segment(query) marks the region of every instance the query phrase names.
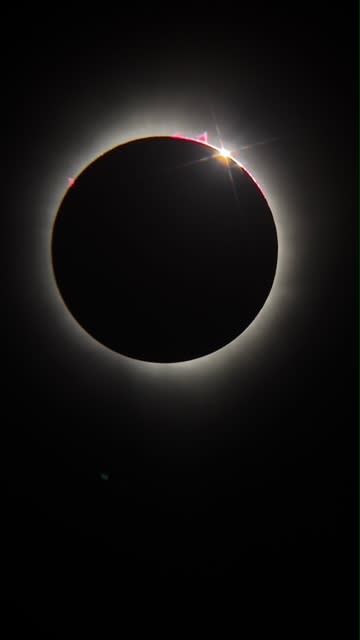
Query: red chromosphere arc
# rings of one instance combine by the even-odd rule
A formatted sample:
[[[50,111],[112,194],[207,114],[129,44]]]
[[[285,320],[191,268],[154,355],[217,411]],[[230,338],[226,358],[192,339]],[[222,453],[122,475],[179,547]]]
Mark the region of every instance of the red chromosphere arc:
[[[172,135],[171,137],[185,140],[202,142],[206,144],[208,143],[208,135],[206,131],[200,135],[194,138],[192,137],[186,136],[182,134],[177,133]]]

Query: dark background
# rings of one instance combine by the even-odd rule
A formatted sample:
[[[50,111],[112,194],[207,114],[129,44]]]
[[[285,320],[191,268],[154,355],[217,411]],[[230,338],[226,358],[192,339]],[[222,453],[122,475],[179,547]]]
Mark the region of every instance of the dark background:
[[[142,25],[120,18],[77,23],[70,12],[62,28],[57,20],[9,21],[9,42],[4,48],[3,98],[5,135],[1,252],[2,256],[3,392],[2,415],[4,446],[3,554],[6,615],[14,638],[33,628],[49,637],[90,637],[106,630],[120,635],[130,615],[134,629],[144,622],[152,632],[166,623],[169,636],[195,612],[201,635],[218,620],[226,638],[225,624],[235,621],[235,631],[259,638],[258,624],[265,624],[268,633],[293,637],[300,631],[308,637],[355,637],[357,618],[357,361],[357,67],[355,14],[314,5],[310,11],[294,7],[265,14],[261,6],[253,15],[228,16],[211,24],[180,20],[176,10],[168,23]],[[79,154],[105,120],[116,123],[136,104],[143,115],[156,103],[166,111],[169,104],[204,123],[201,130],[213,129],[212,109],[222,130],[240,145],[277,137],[276,142],[248,151],[250,162],[259,157],[268,170],[276,193],[282,193],[282,212],[291,238],[289,287],[279,302],[278,318],[261,344],[221,361],[221,367],[166,374],[110,364],[62,331],[61,322],[49,310],[36,278],[32,248],[42,230],[39,213],[51,172],[64,171],[64,190],[68,174],[65,147]]]

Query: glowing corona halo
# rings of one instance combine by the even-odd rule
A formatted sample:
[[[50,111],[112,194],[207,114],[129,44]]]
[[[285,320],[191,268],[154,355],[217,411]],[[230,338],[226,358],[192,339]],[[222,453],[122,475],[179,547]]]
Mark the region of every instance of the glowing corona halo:
[[[265,197],[264,193],[248,170],[231,155],[230,151],[221,146],[220,148],[208,143],[207,138],[207,135],[205,140],[204,135],[199,138],[188,137],[181,135],[176,135],[172,136],[161,136],[157,138],[148,136],[142,139],[135,138],[127,142],[125,146],[129,147],[139,145],[146,143],[145,148],[149,141],[153,144],[155,139],[159,143],[164,144],[165,141],[171,141],[172,138],[184,142],[198,143],[196,145],[192,144],[191,147],[201,147],[205,148],[207,153],[211,152],[211,154],[203,158],[199,161],[197,159],[196,163],[213,158],[219,158],[224,166],[224,175],[228,175],[229,179],[232,184],[233,192],[232,196],[236,196],[236,190],[233,177],[231,170],[234,166],[239,168],[244,176],[247,176],[246,183],[254,183],[257,188],[255,191],[260,191],[266,204],[267,209],[270,211],[270,216],[273,223],[275,222],[272,217],[270,208]],[[261,310],[273,285],[273,280],[271,280],[270,288],[269,288],[260,305],[257,303],[256,311],[253,315],[251,319],[246,321],[246,325],[239,330],[235,335],[232,331],[232,338],[224,340],[224,338],[214,349],[201,348],[198,356],[196,351],[189,351],[190,356],[183,358],[179,358],[179,354],[175,354],[175,358],[168,358],[162,354],[159,361],[157,356],[154,357],[151,351],[147,353],[145,348],[145,353],[150,354],[150,357],[141,355],[140,357],[135,354],[135,359],[139,359],[143,363],[155,363],[153,362],[164,364],[183,364],[188,361],[199,360],[204,357],[208,357],[228,347],[228,345],[240,339],[247,327],[251,325]],[[104,340],[98,337],[95,331],[88,330],[85,322],[80,322],[80,324],[85,330],[88,335],[95,337],[97,342],[108,347],[122,357],[133,359],[131,348],[130,353],[125,351],[125,355],[121,348],[113,347],[111,341]],[[124,144],[114,147],[106,153],[101,156],[88,165],[85,170],[81,173],[80,177],[83,181],[83,177],[89,169],[91,169],[100,158],[103,163],[103,155],[107,159],[119,149],[124,146]],[[262,245],[260,240],[262,231],[262,227],[256,226],[261,222],[255,220],[253,223],[251,220],[251,226],[255,225],[254,229],[256,229],[258,235],[259,249]],[[77,178],[71,178],[69,181],[69,187],[74,187]],[[62,255],[75,255],[76,251],[62,251]],[[110,309],[106,315],[105,310],[103,315],[107,318],[113,316]],[[166,330],[164,325],[162,331],[163,333],[159,333],[158,342],[161,337]],[[53,233],[54,235],[55,223],[58,220],[59,212],[54,220]],[[55,256],[59,256],[59,251],[56,247],[56,242],[55,244]],[[277,260],[277,254],[276,258],[273,278],[275,275]],[[201,333],[201,329],[198,328],[198,336],[200,337]],[[236,174],[235,178],[237,182],[240,174]],[[124,305],[122,309],[127,309],[129,305]],[[73,314],[77,320],[78,319],[77,314]],[[174,335],[172,338],[172,344],[174,344]],[[66,198],[65,195],[61,207]],[[72,216],[70,220],[74,220],[74,216]],[[57,283],[59,287],[59,281],[57,278]],[[183,353],[188,353],[185,351],[183,347]],[[193,164],[191,161],[186,164]],[[77,191],[75,186],[74,194]],[[59,291],[61,295],[61,285]],[[80,286],[80,291],[84,288]],[[87,218],[83,219],[87,222]],[[60,221],[60,229],[61,227],[61,219]],[[58,222],[56,230],[59,226]],[[126,271],[122,270],[122,274]],[[71,305],[67,307],[71,309]],[[135,348],[135,352],[137,355],[137,351]],[[277,246],[277,239],[276,241],[276,248]],[[242,178],[243,181],[246,178]],[[106,277],[104,281],[106,283]],[[232,206],[234,207],[234,202]],[[229,188],[230,183],[228,185]]]
[[[42,150],[45,160],[41,168],[43,178],[40,189],[34,187],[34,181],[30,179],[24,186],[28,201],[32,201],[31,219],[19,240],[16,251],[25,258],[24,274],[33,288],[36,303],[29,311],[29,321],[41,325],[47,319],[47,330],[43,335],[44,347],[60,359],[65,367],[67,362],[77,363],[78,374],[83,375],[83,361],[88,372],[95,371],[109,385],[125,376],[133,384],[142,384],[144,390],[181,389],[198,393],[203,389],[206,394],[219,391],[220,374],[224,385],[235,369],[248,380],[257,375],[258,363],[274,362],[277,357],[276,342],[287,330],[287,341],[291,340],[292,316],[301,310],[305,294],[303,276],[306,230],[301,216],[297,215],[294,199],[276,149],[257,145],[257,140],[251,140],[256,148],[249,154],[248,136],[240,138],[236,130],[223,127],[224,139],[236,141],[235,147],[245,150],[241,157],[242,165],[264,188],[273,215],[278,237],[278,263],[273,285],[265,304],[254,321],[242,335],[218,351],[194,360],[172,364],[145,362],[120,355],[100,344],[82,329],[65,306],[57,287],[52,267],[51,240],[55,217],[68,183],[68,176],[76,177],[93,160],[116,146],[141,137],[171,135],[176,131],[186,131],[190,138],[196,138],[207,117],[205,113],[182,114],[177,104],[168,104],[165,110],[162,102],[141,107],[135,101],[120,116],[114,104],[109,112],[101,118],[88,117],[83,133],[75,130],[69,135],[67,118],[62,121],[60,139],[48,138]],[[219,140],[215,127],[208,124],[209,138]],[[49,158],[46,154],[49,143],[58,151]]]

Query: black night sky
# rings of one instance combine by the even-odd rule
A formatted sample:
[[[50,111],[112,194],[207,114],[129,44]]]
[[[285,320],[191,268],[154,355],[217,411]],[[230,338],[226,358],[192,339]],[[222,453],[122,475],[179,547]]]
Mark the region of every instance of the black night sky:
[[[70,15],[67,24],[28,28],[10,22],[11,43],[4,52],[5,167],[1,221],[3,358],[2,409],[5,500],[3,504],[5,614],[15,639],[34,629],[39,638],[126,636],[127,625],[172,637],[181,627],[201,637],[218,624],[218,637],[231,637],[227,624],[242,638],[264,637],[263,624],[268,634],[290,638],[355,637],[357,618],[357,374],[357,87],[356,16],[327,7],[325,12],[315,4],[308,13],[298,5],[266,15],[260,6],[256,15],[209,24],[179,20],[175,10],[168,23],[142,24],[118,18],[80,27]],[[263,311],[245,333],[222,351],[190,364],[154,365],[128,360],[88,339],[62,304],[50,267],[50,233],[58,208],[72,178],[101,153],[125,140],[127,132],[158,134],[182,132],[190,137],[207,131],[211,145],[223,141],[264,186],[279,234],[278,278]]]

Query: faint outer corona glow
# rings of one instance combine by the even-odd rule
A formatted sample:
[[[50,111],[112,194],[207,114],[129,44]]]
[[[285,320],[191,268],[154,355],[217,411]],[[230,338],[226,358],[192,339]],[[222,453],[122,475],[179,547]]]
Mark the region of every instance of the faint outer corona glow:
[[[271,340],[287,300],[291,301],[289,278],[291,274],[292,252],[291,243],[285,239],[291,237],[291,230],[287,217],[282,216],[274,194],[266,195],[254,177],[257,168],[251,166],[251,172],[225,148],[219,148],[209,143],[207,132],[199,136],[198,131],[185,136],[171,133],[185,128],[183,123],[164,124],[160,117],[161,126],[153,123],[140,129],[136,127],[130,129],[116,139],[112,131],[100,141],[93,141],[87,153],[84,149],[81,157],[74,157],[71,147],[74,143],[69,142],[67,173],[61,173],[58,169],[49,176],[49,192],[42,198],[43,214],[42,233],[39,239],[41,244],[36,247],[34,261],[38,279],[42,292],[42,304],[47,306],[54,320],[54,339],[64,339],[70,349],[88,353],[99,366],[108,366],[136,374],[142,373],[156,378],[164,372],[168,380],[172,380],[172,374],[195,375],[205,378],[235,362],[253,363],[257,353],[262,353]],[[66,307],[57,286],[52,268],[51,241],[53,226],[59,207],[67,188],[76,188],[76,178],[88,165],[111,149],[132,140],[155,136],[170,136],[202,143],[218,152],[220,157],[233,159],[241,169],[246,171],[266,198],[274,219],[278,240],[278,255],[276,272],[272,287],[263,307],[248,328],[232,341],[220,349],[197,359],[174,363],[156,363],[136,360],[115,352],[98,342],[81,327]],[[266,183],[267,192],[271,184]]]

